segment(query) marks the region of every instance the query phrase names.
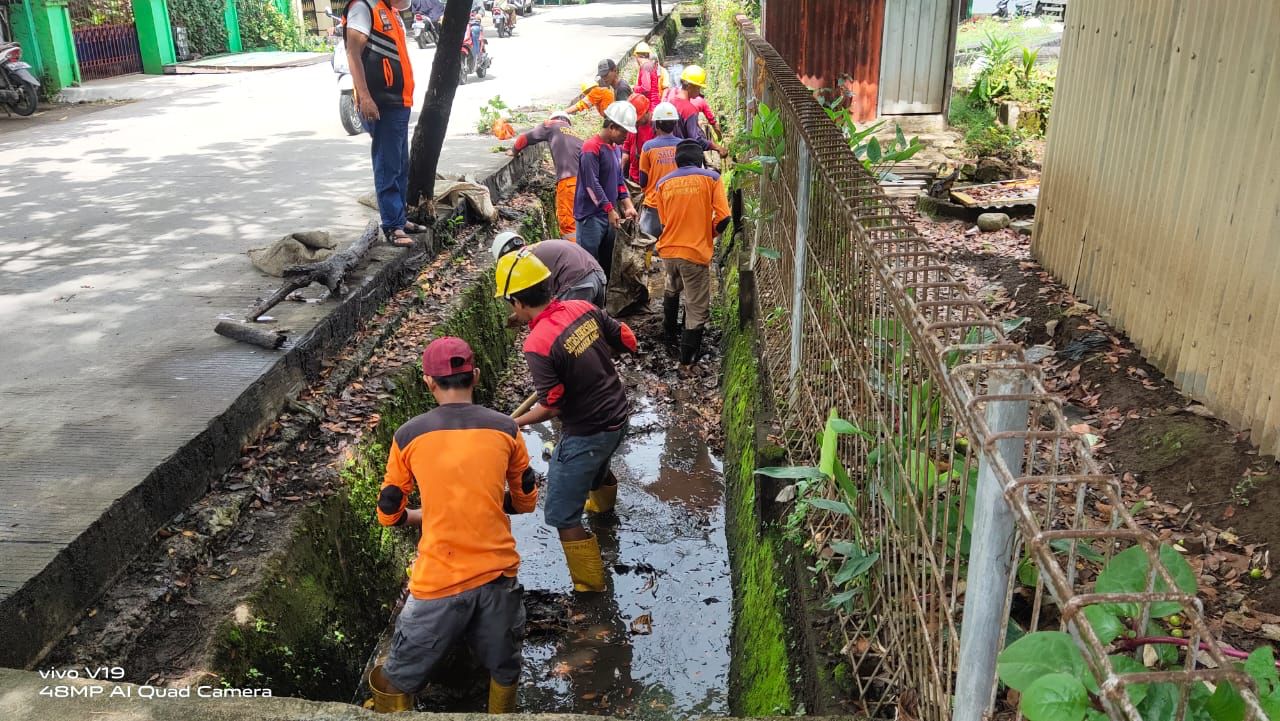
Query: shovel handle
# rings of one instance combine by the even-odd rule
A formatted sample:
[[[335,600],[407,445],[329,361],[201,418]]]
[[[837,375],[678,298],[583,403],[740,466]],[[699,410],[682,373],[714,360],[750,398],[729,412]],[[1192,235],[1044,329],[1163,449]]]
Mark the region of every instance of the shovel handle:
[[[511,414],[512,419],[518,417],[528,411],[537,402],[537,393],[535,392],[527,397]]]

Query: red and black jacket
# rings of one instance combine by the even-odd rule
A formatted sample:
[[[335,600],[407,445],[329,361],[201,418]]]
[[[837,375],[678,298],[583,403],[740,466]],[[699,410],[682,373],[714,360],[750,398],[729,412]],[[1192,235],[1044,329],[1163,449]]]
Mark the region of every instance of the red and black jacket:
[[[344,12],[344,25],[347,14],[354,3],[363,3],[370,7],[372,21],[370,34],[361,57],[366,83],[371,97],[379,107],[413,107],[414,82],[403,23],[398,12],[385,0],[351,0]],[[350,32],[349,25],[343,32]]]
[[[565,434],[580,436],[591,435],[621,427],[630,414],[631,408],[613,360],[613,352],[637,352],[636,338],[628,326],[614,319],[588,301],[553,301],[531,324],[531,331],[524,345],[524,351],[540,401],[544,406],[558,410]]]

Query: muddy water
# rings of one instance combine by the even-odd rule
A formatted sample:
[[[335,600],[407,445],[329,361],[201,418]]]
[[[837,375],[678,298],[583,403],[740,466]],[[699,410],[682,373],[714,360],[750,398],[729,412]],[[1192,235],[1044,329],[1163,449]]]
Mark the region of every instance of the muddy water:
[[[638,719],[666,719],[728,714],[727,687],[732,596],[725,540],[722,465],[699,438],[679,425],[679,407],[636,393],[645,382],[630,383],[635,408],[630,431],[612,465],[620,484],[617,511],[609,518],[591,518],[591,529],[599,536],[611,586],[607,594],[574,594],[556,533],[543,524],[541,510],[512,518],[512,526],[523,560],[519,579],[525,587],[528,616],[519,702],[520,711],[611,714]],[[434,677],[417,700],[420,711],[484,711],[487,697],[487,675],[462,654]],[[535,469],[544,473],[543,444],[556,438],[554,430],[546,424],[525,431],[524,437]],[[391,631],[389,626],[373,657],[384,655]],[[368,694],[362,687],[356,702]]]
[[[725,542],[721,462],[699,441],[672,424],[650,398],[640,398],[628,437],[612,466],[621,483],[616,517],[612,523],[593,518],[592,527],[600,538],[606,565],[611,568],[612,593],[597,599],[569,598],[569,633],[560,636],[539,634],[536,619],[526,644],[526,667],[520,707],[526,711],[607,712],[643,718],[683,717],[692,714],[726,713],[731,592]],[[535,514],[514,519],[513,527],[523,558],[521,581],[534,595],[544,591],[570,595],[571,586],[556,534]],[[525,436],[537,470],[546,471],[540,453],[544,441],[552,439],[550,428],[541,427]]]

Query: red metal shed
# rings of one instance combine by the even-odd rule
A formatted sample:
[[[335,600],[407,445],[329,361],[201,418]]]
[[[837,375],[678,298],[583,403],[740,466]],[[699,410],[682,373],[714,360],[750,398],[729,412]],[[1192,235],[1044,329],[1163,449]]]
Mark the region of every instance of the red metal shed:
[[[763,4],[763,35],[791,65],[805,84],[815,89],[835,88],[851,96],[850,105],[856,119],[863,121],[883,115],[944,113],[949,92],[959,0],[765,0]]]

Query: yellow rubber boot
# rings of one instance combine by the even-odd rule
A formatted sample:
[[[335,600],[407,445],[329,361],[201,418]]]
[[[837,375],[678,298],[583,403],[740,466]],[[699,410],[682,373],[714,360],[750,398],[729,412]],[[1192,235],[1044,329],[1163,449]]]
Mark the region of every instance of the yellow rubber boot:
[[[611,511],[615,508],[618,490],[618,485],[615,483],[607,485],[602,485],[597,489],[590,492],[585,505],[585,511],[593,513],[603,513]]]
[[[606,590],[603,565],[597,538],[593,536],[584,540],[570,541],[561,541],[575,591],[584,592],[602,592]]]
[[[379,713],[389,713],[412,710],[414,704],[412,695],[398,691],[387,682],[383,674],[383,664],[376,664],[368,679],[368,684],[372,694],[372,709]],[[370,707],[367,701],[366,708]]]
[[[489,689],[488,714],[503,714],[516,712],[516,695],[517,685],[503,686],[491,677]]]

